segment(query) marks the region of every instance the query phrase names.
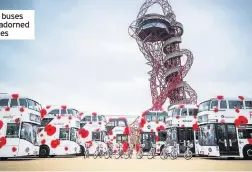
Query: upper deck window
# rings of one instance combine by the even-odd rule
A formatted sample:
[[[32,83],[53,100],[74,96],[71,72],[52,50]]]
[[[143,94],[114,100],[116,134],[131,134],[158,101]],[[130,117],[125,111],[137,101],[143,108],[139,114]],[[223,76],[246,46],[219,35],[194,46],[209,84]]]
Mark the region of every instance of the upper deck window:
[[[59,109],[55,109],[53,110],[48,113],[49,114],[55,116],[59,115]]]
[[[252,101],[245,101],[245,108],[248,109],[252,109]]]
[[[7,107],[8,105],[9,99],[1,99],[0,102],[0,107]]]
[[[175,108],[173,111],[172,116],[175,117],[176,116],[180,116],[180,113],[181,109],[179,108]]]
[[[121,119],[119,119],[118,122],[118,126],[121,127],[126,127],[127,125],[126,121]]]
[[[225,100],[221,100],[220,103],[220,109],[227,109],[227,101]]]
[[[243,105],[243,101],[234,100],[230,100],[228,101],[229,107],[229,109],[234,109],[238,108],[239,109],[243,109],[244,108]]]
[[[67,113],[70,115],[73,115],[73,110],[71,109],[67,109]]]
[[[148,112],[145,116],[146,120],[151,121],[156,121],[157,120],[156,117],[156,113],[154,112]]]
[[[63,115],[67,114],[67,110],[65,109],[61,109],[61,114]]]
[[[10,107],[18,107],[18,100],[16,99],[11,99]]]
[[[98,116],[98,121],[102,122],[106,122],[105,116],[101,115]]]
[[[198,112],[198,109],[188,109],[189,116],[197,116]]]
[[[73,116],[77,117],[78,115],[79,117],[79,112],[77,110],[73,109]]]
[[[25,99],[19,99],[20,106],[28,108],[26,107],[28,107],[27,100]]]
[[[41,110],[41,105],[38,103],[30,99],[27,99],[28,107],[28,108],[32,110],[39,111]]]
[[[168,113],[166,112],[160,112],[162,113],[159,112],[157,113],[158,121],[166,121],[166,120],[168,117]]]
[[[97,116],[92,116],[92,120],[93,122],[97,122]]]
[[[206,101],[200,104],[199,108],[199,112],[205,111],[209,110],[209,106],[210,102],[209,100],[207,101]]]
[[[181,116],[187,116],[187,108],[183,108],[181,111]]]
[[[218,100],[212,100],[211,103],[210,109],[213,109],[218,108]]]
[[[82,121],[89,122],[91,121],[91,116],[85,116],[82,120]]]

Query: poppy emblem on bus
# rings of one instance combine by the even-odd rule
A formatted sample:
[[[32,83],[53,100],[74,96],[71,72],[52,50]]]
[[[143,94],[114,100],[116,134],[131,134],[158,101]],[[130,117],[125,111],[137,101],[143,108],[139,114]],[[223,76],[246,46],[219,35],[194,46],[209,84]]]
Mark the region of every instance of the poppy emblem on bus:
[[[224,118],[224,115],[221,115],[221,118]]]
[[[210,152],[212,152],[212,149],[210,148],[207,150]]]
[[[149,125],[146,127],[149,129],[152,127]]]

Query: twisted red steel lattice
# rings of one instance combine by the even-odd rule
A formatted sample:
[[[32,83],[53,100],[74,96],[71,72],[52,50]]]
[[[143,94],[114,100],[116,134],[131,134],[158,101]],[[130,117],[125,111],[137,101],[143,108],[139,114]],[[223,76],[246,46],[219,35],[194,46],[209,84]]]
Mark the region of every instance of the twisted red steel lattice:
[[[140,50],[144,55],[148,62],[146,63],[153,68],[148,73],[150,76],[150,85],[153,107],[149,110],[162,110],[162,106],[168,98],[171,104],[197,104],[197,94],[183,79],[187,74],[193,63],[193,56],[190,50],[184,49],[180,49],[181,37],[183,33],[183,25],[176,21],[176,17],[170,5],[167,0],[146,0],[140,9],[136,20],[129,26],[129,33],[136,41]],[[147,14],[148,8],[157,3],[162,7],[163,14]],[[186,62],[182,65],[181,57],[186,56]]]

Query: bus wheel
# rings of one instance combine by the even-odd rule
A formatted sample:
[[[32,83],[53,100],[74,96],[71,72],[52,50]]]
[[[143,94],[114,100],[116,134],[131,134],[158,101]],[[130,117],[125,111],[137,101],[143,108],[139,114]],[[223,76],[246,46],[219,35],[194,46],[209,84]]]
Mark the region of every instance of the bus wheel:
[[[47,158],[49,155],[49,148],[46,146],[41,146],[39,152],[39,157],[42,158]]]
[[[8,158],[0,158],[0,161],[4,161],[8,160]]]
[[[243,149],[243,153],[244,159],[247,159],[252,160],[252,146],[250,145],[246,145]]]

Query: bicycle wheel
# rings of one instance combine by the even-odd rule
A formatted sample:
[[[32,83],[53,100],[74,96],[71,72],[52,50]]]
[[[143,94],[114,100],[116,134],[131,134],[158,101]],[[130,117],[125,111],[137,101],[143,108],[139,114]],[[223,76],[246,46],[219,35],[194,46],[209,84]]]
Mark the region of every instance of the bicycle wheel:
[[[153,151],[151,149],[148,153],[147,157],[149,158],[147,159],[153,159]]]
[[[184,157],[186,160],[190,160],[192,157],[192,151],[188,150],[190,151],[186,151],[184,155]]]
[[[99,153],[100,152],[96,151],[95,152],[93,156],[94,160],[95,159],[98,157]]]
[[[167,159],[168,155],[164,149],[160,154],[160,158],[163,160]]]
[[[143,156],[143,151],[141,150],[139,150],[136,155],[137,157],[137,159],[141,159]]]
[[[89,152],[90,151],[86,150],[86,157],[89,158]]]
[[[170,159],[174,160],[177,159],[177,155],[178,156],[176,151],[174,150],[172,150],[170,154]]]
[[[110,158],[110,154],[109,151],[106,151],[104,154],[105,159],[106,159]]]
[[[124,153],[124,158],[127,159],[130,157],[129,152],[128,151]]]
[[[116,152],[115,157],[117,159],[119,159],[121,155],[120,156],[120,152]]]

